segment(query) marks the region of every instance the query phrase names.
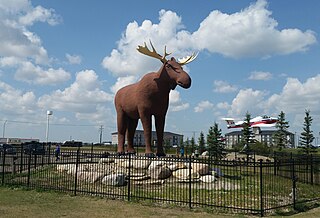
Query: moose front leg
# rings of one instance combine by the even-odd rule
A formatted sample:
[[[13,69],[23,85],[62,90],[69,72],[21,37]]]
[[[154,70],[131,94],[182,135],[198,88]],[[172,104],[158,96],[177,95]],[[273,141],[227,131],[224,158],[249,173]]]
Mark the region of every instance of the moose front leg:
[[[134,119],[130,118],[128,120],[128,125],[127,130],[128,128],[127,137],[127,141],[128,145],[127,150],[128,153],[135,153],[134,146],[134,136],[136,128],[138,123],[138,119]]]
[[[165,119],[165,115],[161,116],[155,116],[155,123],[157,135],[157,149],[156,154],[158,157],[165,156],[167,156],[166,155],[163,149],[163,137],[164,133]]]
[[[153,156],[153,153],[151,147],[151,138],[152,126],[151,115],[142,114],[144,115],[140,115],[140,117],[143,127],[144,131],[145,145],[145,155],[148,156]]]

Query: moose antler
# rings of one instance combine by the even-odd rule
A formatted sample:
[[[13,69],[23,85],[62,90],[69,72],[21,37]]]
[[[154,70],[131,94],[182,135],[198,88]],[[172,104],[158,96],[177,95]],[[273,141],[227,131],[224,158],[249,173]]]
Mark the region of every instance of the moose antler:
[[[178,62],[181,66],[189,63],[196,59],[197,55],[199,54],[194,52],[191,56],[188,56],[178,59]]]
[[[164,55],[162,56],[156,52],[156,51],[153,45],[152,46],[152,42],[150,40],[150,44],[152,48],[152,51],[149,50],[147,46],[146,42],[144,42],[144,46],[140,46],[139,44],[137,50],[141,53],[151,57],[153,57],[160,60],[163,64],[164,63],[168,60],[166,60],[166,56],[170,55],[172,53],[167,53],[166,51],[166,47],[165,45],[164,51]]]

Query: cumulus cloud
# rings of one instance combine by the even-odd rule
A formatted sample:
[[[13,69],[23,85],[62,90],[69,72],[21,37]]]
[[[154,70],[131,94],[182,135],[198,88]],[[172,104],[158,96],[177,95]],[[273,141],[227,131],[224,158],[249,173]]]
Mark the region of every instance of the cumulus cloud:
[[[113,93],[115,93],[120,89],[125,86],[133,83],[136,82],[136,77],[134,76],[129,76],[125,77],[118,77],[116,83],[110,88]]]
[[[201,112],[203,112],[205,110],[212,109],[214,106],[212,103],[206,100],[207,101],[202,101],[198,103],[198,104],[194,109],[194,110],[196,113]]]
[[[46,22],[50,25],[54,25],[59,23],[59,16],[55,14],[54,10],[50,9],[46,9],[40,6],[34,8],[29,0],[15,0],[13,1],[1,1],[0,6],[0,56],[7,57],[11,57],[11,56],[28,59],[31,59],[37,63],[46,64],[49,60],[46,49],[42,46],[40,38],[33,32],[27,28],[35,23],[33,22]]]
[[[250,88],[251,89],[244,89],[240,90],[236,97],[233,100],[231,104],[230,109],[228,112],[229,117],[230,116],[235,116],[235,115],[239,116],[243,116],[245,115],[247,111],[251,114],[262,114],[266,113],[267,108],[265,107],[266,105],[265,99],[266,95],[266,93],[262,91],[256,90],[254,90]]]
[[[31,115],[36,113],[38,107],[37,106],[37,101],[36,97],[34,93],[29,91],[28,92],[24,92],[20,90],[16,89],[9,85],[1,81],[0,82],[0,110],[3,114],[8,115]]]
[[[214,92],[222,93],[226,93],[235,92],[237,89],[237,87],[232,85],[228,84],[229,83],[225,81],[215,80],[214,83]]]
[[[55,69],[52,68],[44,69],[39,66],[36,66],[30,62],[23,62],[19,64],[19,65],[15,75],[15,79],[21,81],[27,82],[32,84],[47,85],[52,85],[67,81],[71,78],[70,73],[61,68]]]
[[[77,73],[75,82],[68,87],[63,90],[58,90],[54,91],[51,95],[45,95],[41,97],[38,102],[39,106],[43,108],[51,108],[54,110],[75,112],[77,115],[77,117],[85,117],[89,114],[102,113],[105,109],[105,104],[113,100],[113,96],[110,94],[100,89],[101,85],[95,72],[91,70],[85,70]],[[95,117],[100,115],[96,114]]]
[[[66,56],[67,59],[70,64],[81,64],[82,60],[81,56],[77,55],[71,55],[67,53]]]
[[[275,55],[284,55],[293,53],[306,51],[312,45],[316,43],[315,33],[310,30],[303,31],[296,28],[292,29],[278,29],[278,22],[272,17],[272,13],[268,8],[267,0],[259,0],[239,12],[228,14],[216,10],[211,12],[200,24],[200,28],[193,32],[189,32],[183,29],[182,19],[175,12],[162,10],[159,13],[159,23],[153,23],[149,20],[146,20],[140,25],[135,21],[128,24],[116,48],[112,50],[110,54],[103,59],[102,66],[116,76],[141,75],[147,71],[157,69],[159,65],[154,59],[143,56],[136,51],[137,45],[141,45],[151,39],[160,53],[166,44],[169,52],[173,51],[175,56],[184,55],[193,50],[206,50],[212,53],[218,53],[228,57],[236,58],[251,57],[257,57],[261,58],[268,57]]]
[[[46,22],[51,25],[56,25],[61,22],[61,17],[55,14],[55,11],[52,9],[48,9],[41,7],[43,6],[38,6],[34,8],[33,8],[24,15],[20,17],[19,18],[19,23],[26,26],[35,24],[33,23],[36,22]]]
[[[174,90],[173,89],[170,93],[169,98],[169,110],[175,112],[185,110],[188,108],[189,108],[190,105],[191,104],[182,102],[181,98],[180,97],[180,93],[178,91]]]
[[[315,43],[316,41],[315,33],[310,30],[304,32],[298,29],[287,29],[277,30],[278,22],[271,17],[272,12],[267,9],[267,0],[259,0],[241,11],[233,14],[227,14],[216,10],[211,12],[201,23],[199,29],[192,34],[192,39],[198,43],[194,43],[195,47],[200,50],[205,49],[213,53],[219,53],[225,56],[236,58],[247,57],[265,57],[273,55],[283,55],[307,50],[309,46]]]
[[[319,103],[320,95],[320,75],[318,74],[317,76],[309,78],[304,82],[300,82],[297,78],[288,78],[286,83],[281,93],[272,95],[268,100],[268,106],[277,108],[280,112],[281,110],[285,111],[289,113],[304,113],[306,106],[315,113],[320,114],[320,107]]]
[[[269,72],[258,71],[254,71],[253,73],[252,71],[249,77],[249,80],[262,80],[266,81],[272,79],[272,74]]]

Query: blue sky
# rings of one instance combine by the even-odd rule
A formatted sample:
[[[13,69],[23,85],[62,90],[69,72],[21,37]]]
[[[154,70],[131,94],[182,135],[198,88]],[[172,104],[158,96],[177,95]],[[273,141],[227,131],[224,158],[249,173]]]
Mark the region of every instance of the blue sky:
[[[113,103],[114,95],[119,88],[136,81],[147,72],[156,71],[162,66],[160,62],[137,52],[135,47],[150,39],[160,54],[165,45],[176,59],[190,54],[194,51],[199,52],[197,59],[184,67],[192,79],[192,87],[186,90],[178,87],[170,93],[170,103],[165,130],[182,134],[188,137],[198,137],[201,130],[206,134],[210,126],[217,121],[224,134],[228,131],[222,117],[231,117],[242,120],[248,110],[252,117],[266,114],[274,117],[284,110],[292,132],[301,133],[305,110],[309,109],[313,118],[312,130],[315,136],[319,138],[320,124],[320,67],[319,56],[320,50],[318,36],[320,29],[319,1],[281,0],[255,0],[175,1],[129,1],[119,0],[114,2],[93,0],[88,1],[64,0],[46,1],[0,0],[0,121],[6,137],[38,138],[45,141],[46,111],[51,109],[49,141],[62,141],[72,139],[96,143],[99,139],[99,127],[103,124],[103,140],[111,140],[111,133],[116,131],[116,116]]]

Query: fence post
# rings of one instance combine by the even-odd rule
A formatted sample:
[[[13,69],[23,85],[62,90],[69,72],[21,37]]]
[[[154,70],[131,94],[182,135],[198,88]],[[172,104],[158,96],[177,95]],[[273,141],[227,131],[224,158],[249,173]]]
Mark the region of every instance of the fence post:
[[[191,192],[192,188],[191,184],[192,186],[192,177],[191,172],[192,174],[191,165],[192,157],[190,154],[189,159],[189,207],[191,210],[192,206],[192,194]]]
[[[80,156],[80,147],[78,146],[77,150],[76,165],[75,180],[74,194],[76,197],[77,191],[77,185],[78,177],[77,179],[78,175],[78,168]]]
[[[4,185],[5,171],[5,163],[6,151],[6,147],[4,147],[3,155],[3,159],[2,172],[2,185]]]
[[[311,183],[313,186],[313,157],[311,153],[310,160],[311,158],[310,163],[310,175],[311,173],[310,177]]]
[[[28,169],[27,182],[27,186],[28,188],[30,184],[30,180],[31,168],[31,151],[29,152],[28,161]]]
[[[264,215],[264,208],[263,193],[264,195],[263,188],[263,170],[262,161],[260,158],[259,163],[260,161],[260,167],[259,165],[260,171],[260,216],[263,217]]]
[[[24,164],[23,165],[24,160],[23,155],[23,144],[21,144],[20,157],[20,174],[23,172],[23,168]]]
[[[129,163],[128,178],[128,191],[127,189],[128,194],[127,195],[128,201],[130,201],[130,197],[131,187],[130,185],[131,181],[131,177],[130,179],[131,175],[131,155],[129,152]]]
[[[294,159],[290,160],[292,161],[292,168],[291,166],[292,170],[292,191],[293,209],[296,210],[296,183],[297,179],[295,175],[295,163]]]

